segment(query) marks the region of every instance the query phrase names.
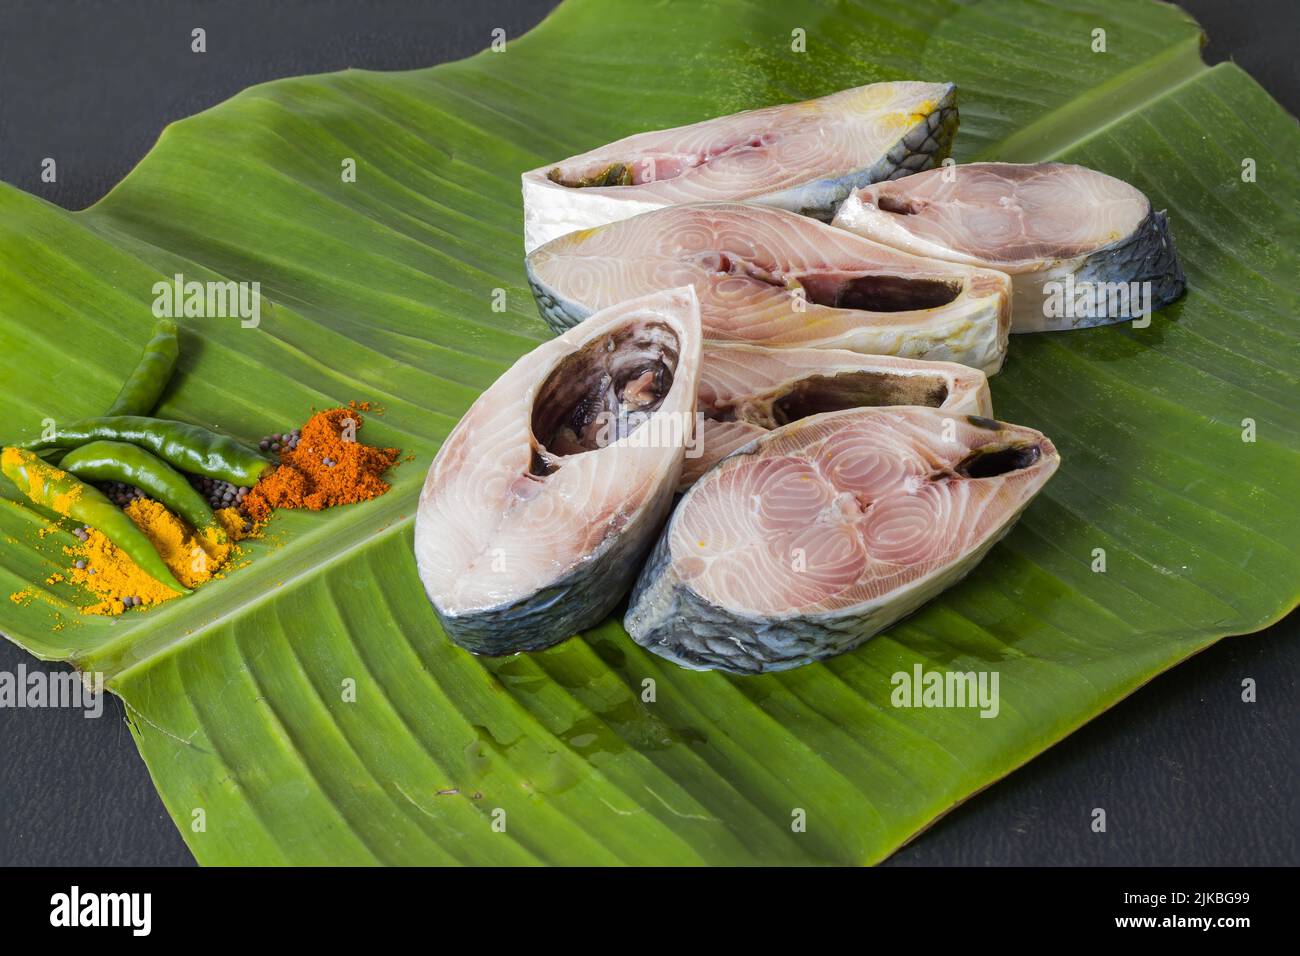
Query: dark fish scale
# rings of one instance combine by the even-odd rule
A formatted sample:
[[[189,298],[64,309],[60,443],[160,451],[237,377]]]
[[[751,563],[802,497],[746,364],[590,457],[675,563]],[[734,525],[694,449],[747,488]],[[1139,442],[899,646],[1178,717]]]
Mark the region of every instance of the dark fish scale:
[[[851,188],[840,196],[841,201],[850,192],[876,182],[896,179],[934,167],[949,155],[959,122],[959,113],[954,92],[923,120],[910,129],[888,152],[884,158],[870,169],[845,179]],[[826,221],[833,219],[834,210],[807,209],[802,213]]]
[[[1076,274],[1075,283],[1151,282],[1151,308],[1157,309],[1178,299],[1185,291],[1186,281],[1168,225],[1166,212],[1152,209],[1131,235],[1091,254]],[[1101,314],[1093,321],[1080,324],[1095,325],[1124,320],[1130,316],[1112,316]]]
[[[903,142],[909,150],[916,150],[922,148],[927,141],[932,141],[929,135],[930,129],[928,123],[918,124],[903,137]]]
[[[586,319],[592,312],[573,301],[558,299],[535,275],[530,262],[526,258],[525,267],[528,283],[537,304],[539,312],[550,328],[557,334],[561,334]]]
[[[956,92],[954,87],[932,112],[909,128],[881,159],[870,167],[833,179],[823,180],[806,185],[797,190],[806,197],[797,210],[802,215],[829,223],[845,198],[856,189],[887,179],[895,179],[934,167],[948,155],[959,123],[959,113],[956,104]],[[770,202],[772,196],[752,201],[763,203]],[[785,204],[776,200],[775,205],[790,208]],[[930,132],[932,119],[935,132]]]

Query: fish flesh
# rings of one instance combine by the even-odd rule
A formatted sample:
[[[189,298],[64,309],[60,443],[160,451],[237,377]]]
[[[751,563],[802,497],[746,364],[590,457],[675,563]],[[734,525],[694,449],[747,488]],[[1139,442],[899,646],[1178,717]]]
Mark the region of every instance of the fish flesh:
[[[669,510],[693,424],[701,351],[698,301],[689,286],[633,299],[594,315],[587,323],[527,353],[479,397],[442,445],[428,472],[416,514],[414,544],[420,578],[447,635],[460,646],[483,655],[542,649],[604,619],[632,583]]]
[[[668,205],[715,200],[743,200],[764,203],[827,221],[852,188],[930,168],[947,156],[958,124],[955,87],[951,83],[890,82],[849,89],[819,99],[749,111],[676,128],[636,134],[579,155],[526,172],[522,177],[526,252],[569,232],[594,227]]]
[[[1018,333],[1087,327],[1142,317],[1182,296],[1186,284],[1164,211],[1155,211],[1143,192],[1118,179],[1082,166],[1060,163],[1019,164],[974,163],[925,172],[904,180],[868,186],[849,195],[836,216],[833,225],[909,253],[1007,272],[1013,279],[1012,331]]]
[[[597,310],[634,295],[691,284],[699,296],[706,339],[785,347],[843,348],[861,353],[958,362],[993,374],[1002,366],[1009,330],[1010,277],[1001,272],[913,256],[785,210],[738,203],[710,203],[672,206],[554,240],[526,257],[526,274],[542,315],[557,332],[573,326]]]
[[[659,539],[633,591],[624,625],[636,643],[685,667],[748,674],[788,669],[850,650],[913,611],[967,574],[1012,524],[1058,467],[1059,456],[1051,441],[1038,431],[974,416],[954,419],[946,410],[923,407],[856,408],[813,416],[771,431],[717,464],[684,495]]]
[[[941,408],[954,416],[971,414],[990,418],[993,414],[986,376],[978,370],[954,363],[930,362],[882,356],[868,356],[837,349],[773,349],[760,346],[705,343],[696,408],[701,435],[693,448],[688,448],[679,490],[689,486],[720,459],[770,430],[811,415],[853,407],[896,405],[921,405]]]

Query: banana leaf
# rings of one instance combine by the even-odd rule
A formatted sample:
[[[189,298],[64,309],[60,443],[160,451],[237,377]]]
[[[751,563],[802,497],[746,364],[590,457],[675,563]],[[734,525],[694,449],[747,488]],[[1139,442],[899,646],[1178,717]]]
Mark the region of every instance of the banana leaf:
[[[159,413],[253,438],[299,424],[311,410],[361,398],[383,404],[360,437],[406,451],[390,493],[372,502],[321,513],[281,512],[246,567],[164,607],[111,619],[80,616],[71,586],[41,584],[62,565],[66,534],[37,536],[41,520],[9,500],[0,504],[0,587],[5,595],[36,583],[36,599],[2,605],[0,631],[39,657],[105,673],[167,808],[198,861],[207,864],[869,863],[879,861],[955,805],[1024,763],[1161,672],[1225,636],[1264,628],[1295,607],[1300,568],[1297,237],[1297,123],[1236,65],[1204,66],[1199,27],[1173,6],[1127,0],[696,3],[566,0],[538,29],[465,61],[407,73],[345,72],[269,82],[166,128],[148,156],[98,205],[76,214],[0,185],[0,423],[13,434],[105,408],[151,326],[154,283],[173,277],[261,282],[260,326],[220,318],[184,319],[181,367]],[[1062,450],[1063,468],[1015,529],[965,582],[857,652],[788,673],[743,679],[684,670],[639,650],[613,621],[540,654],[478,660],[448,643],[426,601],[410,554],[417,489],[438,445],[483,387],[547,334],[523,281],[519,172],[630,133],[898,77],[957,82],[962,116],[955,157],[1080,162],[1132,182],[1168,211],[1191,288],[1143,329],[1127,325],[1014,338],[1006,369],[992,384],[998,417],[1043,429]],[[999,673],[1001,711],[892,707],[892,674],[924,669]]]

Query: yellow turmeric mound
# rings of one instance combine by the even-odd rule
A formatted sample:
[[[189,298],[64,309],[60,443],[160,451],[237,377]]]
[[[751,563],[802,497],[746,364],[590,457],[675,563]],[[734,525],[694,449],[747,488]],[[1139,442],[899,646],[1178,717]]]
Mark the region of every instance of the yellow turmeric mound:
[[[171,571],[186,587],[193,588],[211,579],[238,549],[234,543],[249,534],[242,516],[232,508],[216,512],[220,526],[195,532],[158,502],[148,499],[137,499],[126,506],[125,512],[149,538]],[[63,550],[76,559],[70,578],[102,599],[81,609],[83,613],[107,615],[121,614],[131,606],[151,606],[179,596],[143,571],[96,529],[90,528],[84,541]]]

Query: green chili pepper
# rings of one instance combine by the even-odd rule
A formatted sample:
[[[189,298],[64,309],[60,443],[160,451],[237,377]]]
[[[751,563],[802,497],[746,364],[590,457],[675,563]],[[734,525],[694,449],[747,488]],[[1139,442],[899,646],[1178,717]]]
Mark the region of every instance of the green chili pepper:
[[[105,416],[151,415],[172,376],[179,353],[177,327],[171,319],[161,319],[154,326],[152,338],[146,345],[137,366],[125,382]]]
[[[245,444],[197,425],[138,416],[119,416],[84,419],[56,429],[51,436],[20,443],[18,447],[35,450],[57,447],[77,447],[96,441],[126,442],[147,449],[177,469],[241,486],[251,487],[273,463]]]
[[[131,444],[109,441],[97,441],[80,446],[67,453],[59,467],[85,480],[98,482],[115,481],[136,487],[182,517],[197,529],[203,529],[215,523],[213,512],[204,499],[183,475],[147,450]]]
[[[141,569],[167,587],[185,595],[190,591],[176,580],[149,539],[130,519],[127,515],[98,490],[66,472],[51,466],[29,451],[9,447],[0,452],[0,470],[37,506],[50,509],[58,515],[73,518],[97,529],[119,548]]]

